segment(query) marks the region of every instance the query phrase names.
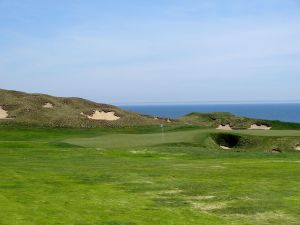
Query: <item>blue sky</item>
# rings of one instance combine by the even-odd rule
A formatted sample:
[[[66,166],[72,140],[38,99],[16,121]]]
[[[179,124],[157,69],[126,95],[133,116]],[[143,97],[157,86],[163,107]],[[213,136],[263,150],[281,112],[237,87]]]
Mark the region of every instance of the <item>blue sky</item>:
[[[213,101],[300,101],[300,0],[201,0],[113,0],[107,1],[97,0],[42,0],[0,0],[0,88],[34,92],[39,92],[62,96],[79,96],[101,102],[117,104],[164,103],[195,103]]]

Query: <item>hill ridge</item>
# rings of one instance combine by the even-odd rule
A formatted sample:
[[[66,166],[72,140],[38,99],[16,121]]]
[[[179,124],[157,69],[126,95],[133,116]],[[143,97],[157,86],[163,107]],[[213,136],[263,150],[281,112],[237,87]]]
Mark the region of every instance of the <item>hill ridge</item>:
[[[153,117],[140,115],[136,113],[130,112],[109,104],[99,103],[81,98],[75,97],[57,97],[45,94],[35,93],[29,93],[11,90],[0,89],[0,107],[8,114],[6,119],[1,117],[0,124],[13,124],[34,125],[54,127],[81,127],[85,128],[94,127],[113,126],[111,127],[120,126],[145,125],[152,125],[168,122],[164,119],[154,119]]]
[[[106,127],[141,126],[146,126],[153,125],[158,126],[162,124],[167,125],[192,126],[199,126],[224,130],[237,129],[282,129],[300,130],[300,124],[277,121],[265,120],[236,116],[230,113],[226,112],[204,113],[192,112],[180,118],[175,119],[163,118],[147,115],[143,115],[136,113],[127,111],[116,106],[108,104],[100,103],[78,97],[57,97],[46,94],[34,93],[28,93],[19,91],[0,89],[0,125],[18,125],[48,127],[64,127],[83,128]]]

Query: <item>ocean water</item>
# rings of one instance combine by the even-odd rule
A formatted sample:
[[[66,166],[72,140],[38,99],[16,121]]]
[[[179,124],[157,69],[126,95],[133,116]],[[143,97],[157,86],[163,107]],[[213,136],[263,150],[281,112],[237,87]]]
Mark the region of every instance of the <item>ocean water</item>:
[[[163,117],[174,118],[180,117],[189,113],[194,112],[229,112],[239,116],[243,116],[248,117],[262,119],[279,120],[289,122],[300,122],[300,103],[284,103],[282,104],[210,104],[188,105],[132,105],[122,106],[120,107],[128,111],[137,112],[143,114]]]

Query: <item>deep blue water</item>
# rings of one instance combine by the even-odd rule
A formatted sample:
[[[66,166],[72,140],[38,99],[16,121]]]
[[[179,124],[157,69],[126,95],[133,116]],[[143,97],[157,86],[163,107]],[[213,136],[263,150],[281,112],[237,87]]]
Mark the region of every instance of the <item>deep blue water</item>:
[[[300,122],[300,103],[287,103],[285,104],[211,104],[189,105],[160,105],[120,106],[124,109],[134,112],[138,112],[138,113],[156,116],[174,118],[182,116],[192,112],[228,112],[232,113],[236,115],[262,119],[278,120],[290,122]]]

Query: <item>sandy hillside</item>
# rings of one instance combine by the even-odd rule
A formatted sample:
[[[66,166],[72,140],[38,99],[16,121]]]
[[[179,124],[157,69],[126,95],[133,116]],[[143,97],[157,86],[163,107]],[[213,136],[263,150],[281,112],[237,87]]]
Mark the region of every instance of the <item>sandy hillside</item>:
[[[2,107],[1,105],[0,108],[0,119],[6,119],[8,116],[7,110],[6,112]]]
[[[250,128],[248,129],[253,130],[270,130],[271,128],[271,127],[264,125],[262,125],[252,124]]]
[[[232,127],[228,124],[226,125],[220,125],[215,129],[222,130],[232,130]]]
[[[44,104],[43,107],[44,108],[53,108],[54,107],[53,104],[52,104],[48,102],[49,103]]]
[[[114,121],[119,119],[121,118],[117,116],[116,117],[115,112],[107,112],[96,110],[91,116],[87,115],[86,115],[83,113],[80,114],[83,115],[87,116],[87,118],[94,120],[99,120]]]

